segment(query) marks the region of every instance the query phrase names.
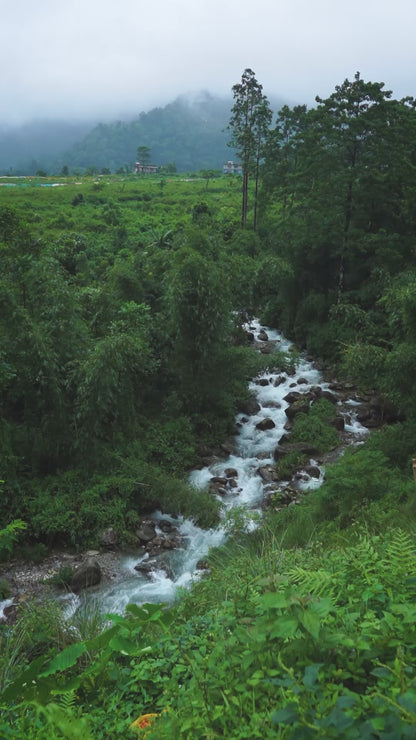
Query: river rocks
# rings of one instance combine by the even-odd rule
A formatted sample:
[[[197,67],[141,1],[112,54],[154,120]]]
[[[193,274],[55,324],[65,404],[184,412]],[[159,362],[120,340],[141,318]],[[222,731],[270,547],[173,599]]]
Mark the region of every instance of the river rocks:
[[[229,493],[230,489],[234,489],[238,487],[238,484],[234,477],[238,475],[235,469],[230,468],[228,471],[229,475],[225,477],[221,476],[214,476],[211,478],[208,491],[212,494],[216,495],[225,496]],[[231,471],[233,474],[233,476],[230,475]]]
[[[276,426],[274,422],[270,417],[266,417],[260,421],[256,424],[256,429],[260,431],[266,431],[272,429]]]
[[[269,338],[267,332],[263,329],[261,329],[258,334],[257,337],[260,341],[267,342]]]
[[[76,569],[71,580],[71,589],[74,593],[78,593],[82,590],[99,584],[101,580],[102,575],[100,566],[97,560],[89,558]]]

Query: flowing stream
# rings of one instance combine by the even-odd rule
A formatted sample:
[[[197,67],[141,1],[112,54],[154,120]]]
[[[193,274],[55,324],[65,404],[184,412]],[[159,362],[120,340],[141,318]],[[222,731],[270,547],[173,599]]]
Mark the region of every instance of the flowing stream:
[[[237,414],[236,421],[239,432],[235,440],[235,452],[225,459],[218,460],[209,466],[193,471],[190,476],[191,483],[198,489],[204,490],[214,477],[226,481],[221,497],[224,507],[224,524],[215,529],[203,530],[190,521],[155,512],[152,518],[156,525],[156,534],[162,534],[159,525],[169,522],[177,529],[181,539],[181,546],[163,554],[163,558],[156,558],[155,564],[147,575],[136,571],[134,567],[150,558],[147,553],[120,557],[117,579],[113,582],[84,592],[83,599],[99,598],[101,610],[122,613],[128,603],[172,602],[179,587],[188,587],[202,575],[197,565],[208,553],[210,548],[223,544],[227,538],[227,515],[235,506],[248,512],[260,511],[263,500],[272,486],[259,475],[259,469],[274,464],[273,454],[285,430],[287,419],[285,411],[289,404],[283,398],[292,390],[305,393],[318,384],[323,390],[328,390],[328,383],[324,382],[320,373],[311,362],[301,356],[294,375],[288,375],[273,368],[273,350],[270,356],[270,368],[250,382],[249,387],[259,406],[257,413],[251,415]],[[261,330],[266,331],[269,344],[276,350],[287,352],[292,344],[278,332],[262,326],[256,321],[250,323],[250,329],[257,339]],[[354,419],[355,403],[352,399],[348,404],[351,411],[346,416],[345,431],[349,433],[351,443],[360,443],[368,431]],[[323,481],[324,470],[321,466],[319,478],[310,476],[305,472],[297,483],[299,490],[316,489]],[[80,603],[79,597],[72,595],[65,598],[68,602],[68,615],[76,610]],[[261,431],[257,426],[266,419],[273,421],[267,423],[268,429]],[[279,482],[278,487],[283,489],[288,482]],[[317,467],[316,460],[310,463]],[[256,526],[253,519],[251,526]]]

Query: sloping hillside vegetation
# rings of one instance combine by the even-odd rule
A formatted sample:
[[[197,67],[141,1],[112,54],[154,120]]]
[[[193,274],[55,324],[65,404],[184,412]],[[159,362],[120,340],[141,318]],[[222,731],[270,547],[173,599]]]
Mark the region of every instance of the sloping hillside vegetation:
[[[241,178],[109,177],[31,181],[0,188],[0,244],[3,268],[0,280],[2,496],[0,506],[0,549],[6,559],[20,533],[20,554],[32,555],[62,541],[75,547],[96,545],[102,527],[113,525],[122,543],[128,544],[138,515],[155,507],[193,517],[208,527],[218,520],[220,504],[215,497],[188,489],[185,472],[234,431],[234,413],[247,396],[247,380],[270,360],[253,352],[240,328],[242,318],[256,315],[281,329],[351,387],[382,394],[382,422],[365,443],[351,449],[327,467],[324,485],[287,508],[278,496],[272,497],[260,528],[247,535],[243,516],[229,519],[229,544],[209,554],[210,573],[171,606],[130,604],[125,615],[102,616],[86,607],[72,623],[65,622],[58,607],[33,601],[19,608],[15,627],[0,627],[0,733],[6,738],[147,738],[170,739],[337,738],[379,740],[414,737],[416,724],[415,485],[412,469],[416,432],[415,345],[415,211],[416,115],[414,99],[394,100],[381,83],[364,82],[358,73],[311,109],[284,107],[278,114],[262,151],[260,191],[249,181],[245,230],[241,228]],[[327,426],[305,412],[292,432],[304,441],[328,440]]]

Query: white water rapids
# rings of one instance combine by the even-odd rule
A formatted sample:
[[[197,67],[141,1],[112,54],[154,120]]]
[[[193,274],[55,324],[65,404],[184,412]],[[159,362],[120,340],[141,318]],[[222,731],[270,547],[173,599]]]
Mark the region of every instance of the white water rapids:
[[[228,468],[238,472],[234,479],[237,485],[233,488],[227,488],[227,495],[221,498],[224,508],[224,523],[228,513],[233,507],[242,507],[248,512],[259,510],[262,501],[270,488],[270,484],[265,483],[258,472],[261,467],[274,464],[273,454],[285,430],[287,419],[285,411],[289,404],[283,399],[292,389],[305,394],[314,386],[320,385],[323,390],[328,390],[328,383],[324,382],[320,372],[305,358],[301,357],[293,376],[273,369],[273,352],[269,355],[271,368],[250,382],[249,388],[260,406],[258,413],[251,415],[238,414],[235,420],[240,433],[236,437],[235,452],[226,459],[217,460],[212,465],[193,471],[190,476],[191,483],[201,491],[208,486],[213,476],[224,477]],[[210,548],[223,544],[228,536],[225,524],[214,529],[202,530],[191,521],[173,517],[157,512],[152,517],[159,533],[157,523],[162,520],[170,522],[177,528],[183,544],[180,548],[165,553],[147,576],[135,570],[136,564],[150,558],[147,553],[120,557],[118,578],[110,585],[104,585],[84,592],[83,599],[98,598],[101,609],[107,612],[123,612],[128,603],[164,602],[169,603],[173,601],[178,588],[190,586],[202,573],[197,568],[197,563],[207,555]],[[257,339],[260,329],[267,331],[268,341],[277,350],[287,352],[291,345],[279,332],[261,326],[256,320],[250,324],[250,329]],[[351,412],[345,418],[345,430],[358,441],[363,439],[368,431],[355,420],[354,401],[350,401]],[[324,471],[321,467],[320,478],[311,478],[305,473],[297,484],[299,490],[315,489],[322,483]],[[80,603],[80,598],[72,594],[67,596],[68,616],[76,610]],[[272,419],[274,427],[262,432],[256,427],[264,418]],[[278,483],[279,488],[285,488],[287,481]],[[311,464],[316,465],[316,461],[311,460]]]

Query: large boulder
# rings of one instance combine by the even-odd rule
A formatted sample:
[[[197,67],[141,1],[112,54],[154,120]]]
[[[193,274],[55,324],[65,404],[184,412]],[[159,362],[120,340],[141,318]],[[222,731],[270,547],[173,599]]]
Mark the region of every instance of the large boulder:
[[[248,416],[257,414],[260,410],[260,406],[254,397],[252,397],[245,401],[240,405],[240,410],[243,414],[250,415]]]
[[[71,584],[71,589],[74,593],[78,593],[83,589],[97,585],[100,583],[102,576],[101,568],[97,560],[89,557],[85,562],[80,565],[75,571],[72,577]]]
[[[293,404],[296,401],[301,398],[302,394],[298,391],[291,391],[282,399],[285,401],[289,404]]]

